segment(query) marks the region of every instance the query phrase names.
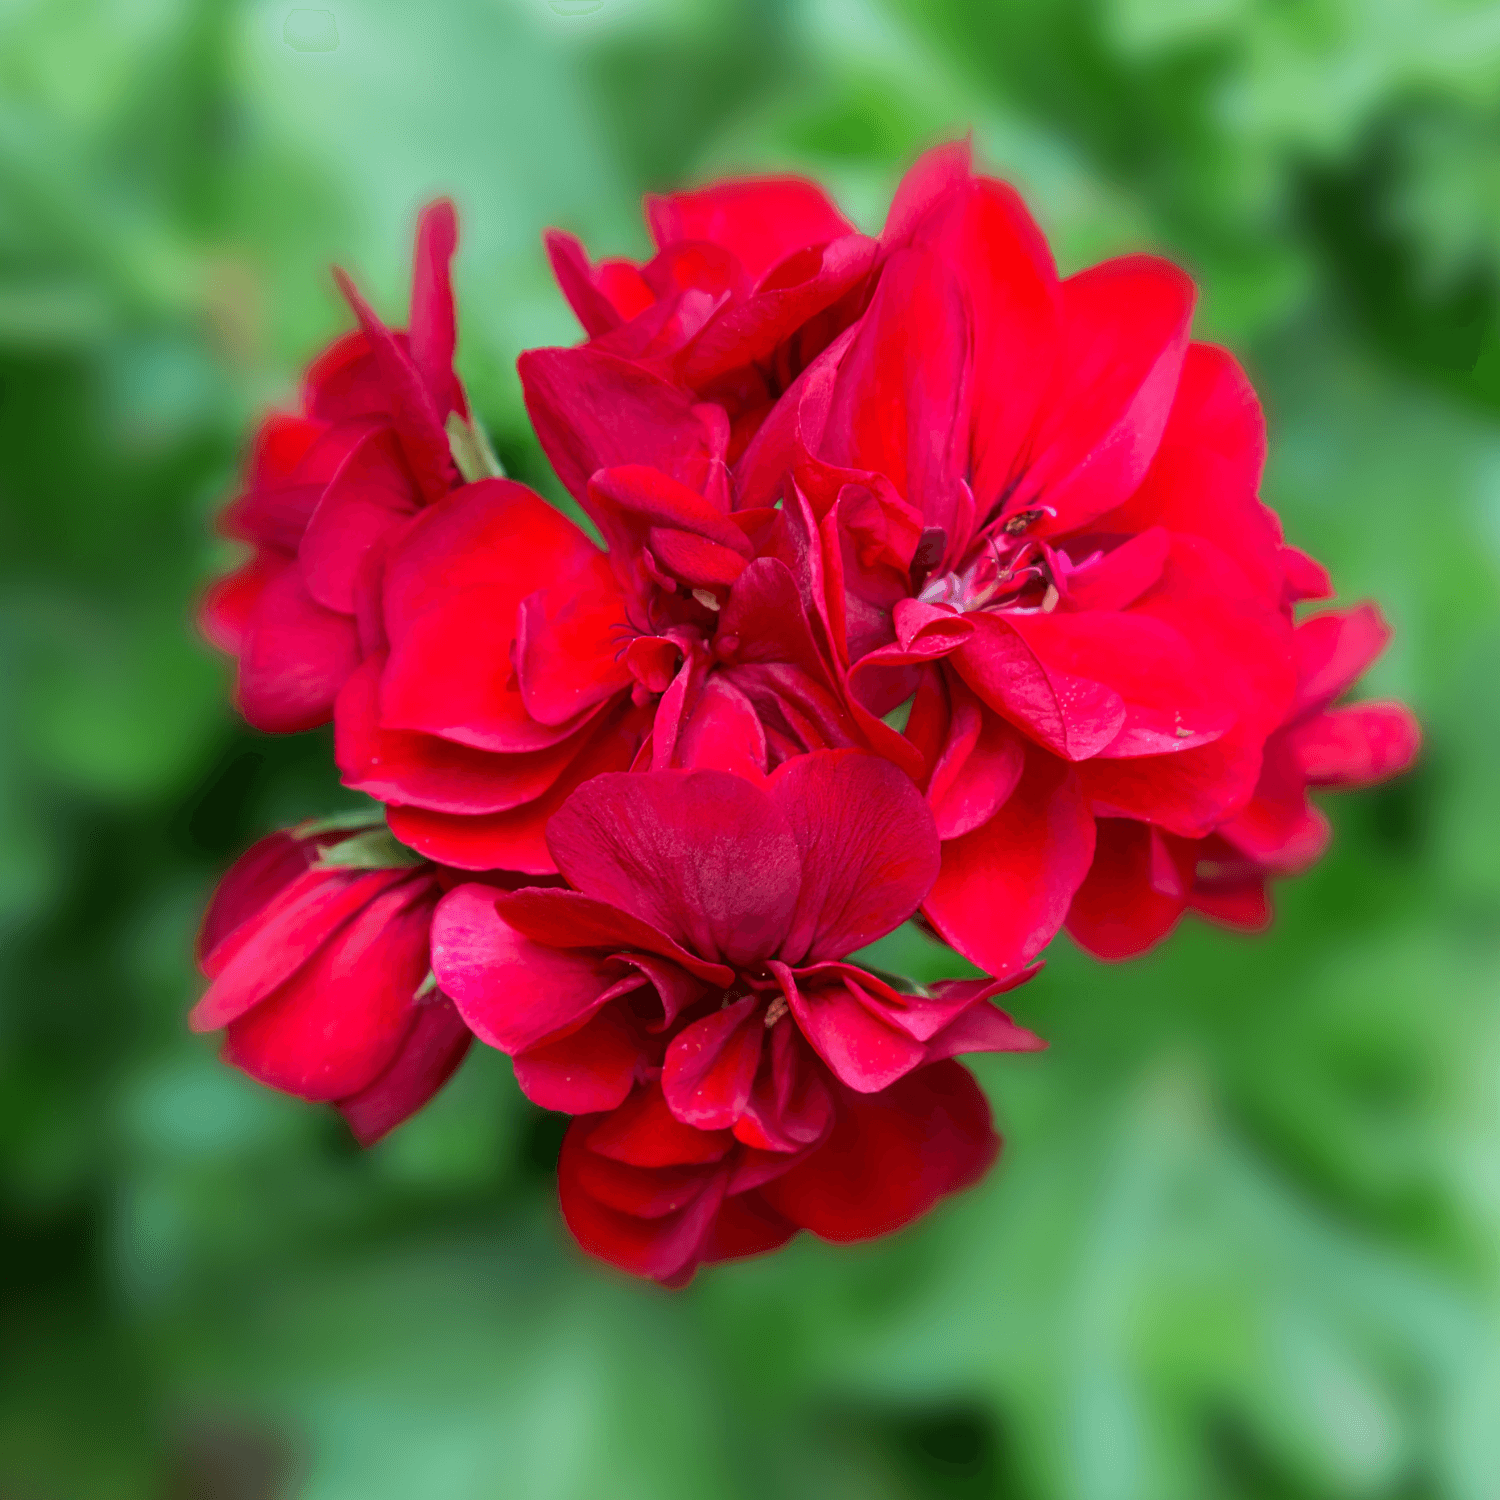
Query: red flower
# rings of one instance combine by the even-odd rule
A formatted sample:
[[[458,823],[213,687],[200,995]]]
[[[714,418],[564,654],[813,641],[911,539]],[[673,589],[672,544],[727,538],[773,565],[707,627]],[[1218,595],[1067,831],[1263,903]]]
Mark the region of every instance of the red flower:
[[[1308,800],[1309,787],[1352,789],[1373,785],[1409,769],[1420,749],[1421,730],[1409,709],[1398,703],[1376,702],[1330,707],[1380,655],[1391,633],[1374,605],[1366,604],[1344,613],[1330,612],[1306,620],[1295,629],[1298,681],[1295,700],[1284,724],[1268,739],[1259,781],[1250,802],[1206,839],[1187,840],[1129,820],[1101,819],[1095,860],[1070,909],[1067,930],[1080,944],[1102,958],[1132,957],[1164,937],[1188,909],[1235,927],[1258,931],[1270,921],[1267,879],[1299,873],[1323,855],[1332,833],[1326,817]]]
[[[762,786],[724,771],[599,776],[571,796],[548,826],[548,844],[570,890],[526,890],[499,895],[485,886],[462,886],[445,899],[434,922],[434,972],[476,1035],[513,1057],[520,1086],[537,1104],[575,1114],[645,1110],[672,1142],[659,1149],[706,1154],[640,1156],[627,1144],[611,1159],[638,1168],[694,1165],[703,1223],[671,1267],[651,1257],[647,1274],[669,1277],[702,1256],[718,1202],[776,1177],[839,1133],[840,1110],[865,1118],[846,1095],[876,1093],[957,1052],[1029,1049],[1040,1044],[986,1000],[1019,981],[951,981],[911,995],[844,959],[912,915],[938,869],[937,841],[931,815],[909,778],[877,756],[842,750],[788,759]],[[913,1193],[924,1207],[966,1174],[939,1154]],[[577,1135],[574,1146],[609,1158],[605,1142],[637,1116],[629,1112]],[[586,1197],[610,1203],[580,1166],[564,1199],[572,1221]],[[614,1209],[653,1217],[621,1200]]]
[[[1165,261],[1130,256],[1058,282],[1045,241],[1011,188],[969,175],[964,151],[946,147],[921,163],[902,188],[909,201],[868,311],[813,365],[767,421],[735,470],[737,504],[760,508],[780,497],[802,581],[864,707],[881,714],[912,698],[907,735],[926,757],[925,785],[944,843],[942,872],[923,909],[948,942],[994,974],[1028,960],[1054,935],[1093,859],[1096,817],[1129,817],[1185,839],[1204,836],[1244,806],[1256,785],[1264,740],[1290,708],[1294,679],[1286,569],[1314,567],[1282,547],[1277,519],[1256,498],[1265,442],[1259,406],[1243,373],[1224,350],[1188,341],[1193,286]]]
[[[354,835],[307,829],[272,834],[255,844],[227,873],[213,897],[199,938],[200,965],[212,984],[190,1017],[194,1031],[225,1030],[224,1059],[269,1086],[310,1100],[335,1102],[362,1144],[371,1144],[427,1102],[461,1062],[472,1037],[449,1000],[430,984],[429,937],[432,914],[444,890],[437,867],[408,859],[381,828]]]
[[[221,525],[227,534],[254,544],[254,558],[210,589],[202,609],[202,626],[210,641],[239,657],[237,696],[246,718],[259,729],[291,733],[328,721],[336,695],[360,660],[355,598],[361,567],[390,530],[460,482],[450,451],[450,427],[460,443],[477,443],[461,386],[452,370],[455,328],[448,267],[457,237],[453,206],[441,201],[424,211],[418,226],[410,331],[394,334],[383,326],[341,271],[334,273],[362,328],[341,338],[313,362],[304,381],[301,415],[272,414],[255,439],[246,491],[226,509]]]
[[[547,234],[547,248],[557,280],[601,361],[629,361],[726,410],[732,422],[730,453],[736,456],[774,401],[807,363],[861,311],[879,246],[853,229],[817,185],[798,178],[779,177],[718,183],[700,191],[646,198],[646,218],[659,252],[641,267],[619,259],[591,265],[579,241],[555,229]]]

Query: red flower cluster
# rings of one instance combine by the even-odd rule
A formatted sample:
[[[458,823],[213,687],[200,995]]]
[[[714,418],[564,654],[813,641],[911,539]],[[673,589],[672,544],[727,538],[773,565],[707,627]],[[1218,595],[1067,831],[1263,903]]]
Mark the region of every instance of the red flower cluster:
[[[553,269],[589,340],[521,356],[526,408],[557,475],[599,529],[603,550],[541,497],[497,474],[453,373],[452,208],[422,216],[409,331],[390,333],[343,280],[361,326],[312,365],[301,416],[270,419],[225,527],[257,552],[205,605],[208,634],[239,655],[239,702],[252,724],[290,731],[333,719],[343,781],[384,804],[389,833],[273,835],[230,872],[204,930],[209,991],[194,1024],[228,1028],[227,1057],[274,1086],[339,1103],[363,1140],[391,1127],[440,1087],[471,1033],[506,1052],[533,1101],[575,1115],[559,1164],[563,1212],[584,1247],[626,1269],[677,1284],[699,1264],[776,1246],[802,1226],[835,1241],[885,1232],[982,1174],[996,1147],[983,1097],[954,1055],[1040,1045],[988,1001],[1025,977],[1060,926],[1096,955],[1122,959],[1159,941],[1187,909],[1250,929],[1267,921],[1266,879],[1304,869],[1328,841],[1308,787],[1370,785],[1410,764],[1420,736],[1399,704],[1334,707],[1388,635],[1373,606],[1297,621],[1297,606],[1332,589],[1257,497],[1266,439],[1255,393],[1229,353],[1190,339],[1193,284],[1166,261],[1129,256],[1064,279],[1014,190],[972,173],[966,146],[928,154],[901,184],[879,237],[860,235],[814,185],[790,178],[734,182],[647,202],[657,253],[643,265],[591,260],[570,236],[548,236]],[[918,988],[864,970],[848,956],[920,910],[929,926],[994,979]]]

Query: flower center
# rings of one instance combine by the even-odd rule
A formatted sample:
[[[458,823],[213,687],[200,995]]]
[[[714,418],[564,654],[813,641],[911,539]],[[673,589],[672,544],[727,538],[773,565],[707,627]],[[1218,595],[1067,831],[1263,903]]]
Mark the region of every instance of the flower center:
[[[999,520],[983,531],[963,562],[954,571],[927,579],[915,597],[923,603],[948,605],[963,613],[985,610],[1051,613],[1061,596],[1057,578],[1067,565],[1046,541],[1026,534],[1031,525],[1048,510],[1036,507]]]

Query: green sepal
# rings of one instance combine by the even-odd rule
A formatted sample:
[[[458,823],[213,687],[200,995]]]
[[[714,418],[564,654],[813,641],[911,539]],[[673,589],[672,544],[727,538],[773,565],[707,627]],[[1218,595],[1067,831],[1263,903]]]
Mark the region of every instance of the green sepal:
[[[505,472],[483,429],[475,419],[467,421],[454,411],[449,413],[445,426],[453,460],[465,482],[472,483],[485,478],[504,478]]]
[[[293,831],[298,838],[316,837],[326,833],[347,830],[358,830],[381,827],[385,820],[384,807],[370,799],[366,806],[342,811],[319,818],[306,820],[295,827]]]
[[[357,833],[352,837],[321,850],[315,868],[333,867],[374,870],[418,867],[425,862],[421,856],[395,839],[388,828],[380,826]]]

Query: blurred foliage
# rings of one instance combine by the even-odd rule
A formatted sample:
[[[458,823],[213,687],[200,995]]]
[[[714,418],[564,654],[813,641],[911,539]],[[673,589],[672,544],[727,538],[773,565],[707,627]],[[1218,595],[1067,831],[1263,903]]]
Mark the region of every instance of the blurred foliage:
[[[616,0],[583,17],[532,0],[339,3],[337,51],[299,54],[282,43],[285,7],[211,0],[9,0],[0,15],[0,1495],[31,1500],[778,1497],[1051,1500],[1494,1500],[1500,1493],[1500,689],[1500,14],[1492,0]],[[325,734],[279,740],[248,733],[225,709],[226,672],[188,628],[194,594],[232,555],[209,531],[257,412],[291,395],[299,365],[344,322],[324,268],[337,258],[395,315],[416,206],[443,191],[461,205],[462,370],[510,471],[557,494],[526,427],[512,364],[521,347],[577,336],[539,253],[546,224],[580,231],[596,251],[639,253],[638,194],[728,170],[803,169],[822,177],[868,228],[920,147],[971,126],[981,158],[1022,186],[1068,269],[1132,247],[1172,254],[1200,278],[1200,330],[1234,344],[1262,389],[1273,431],[1267,491],[1295,541],[1330,561],[1347,597],[1380,598],[1399,631],[1369,690],[1414,701],[1430,737],[1415,775],[1336,807],[1337,850],[1313,875],[1282,890],[1277,928],[1253,942],[1189,927],[1148,960],[1108,969],[1058,943],[1045,976],[1013,998],[1052,1050],[979,1065],[1010,1144],[991,1182],[895,1239],[851,1251],[805,1243],[666,1295],[585,1264],[559,1227],[551,1182],[560,1124],[520,1100],[503,1058],[478,1052],[435,1106],[370,1153],[358,1153],[332,1115],[256,1089],[185,1032],[193,926],[215,872],[260,832],[339,803]],[[886,962],[932,976],[956,963],[910,931],[886,941]]]

